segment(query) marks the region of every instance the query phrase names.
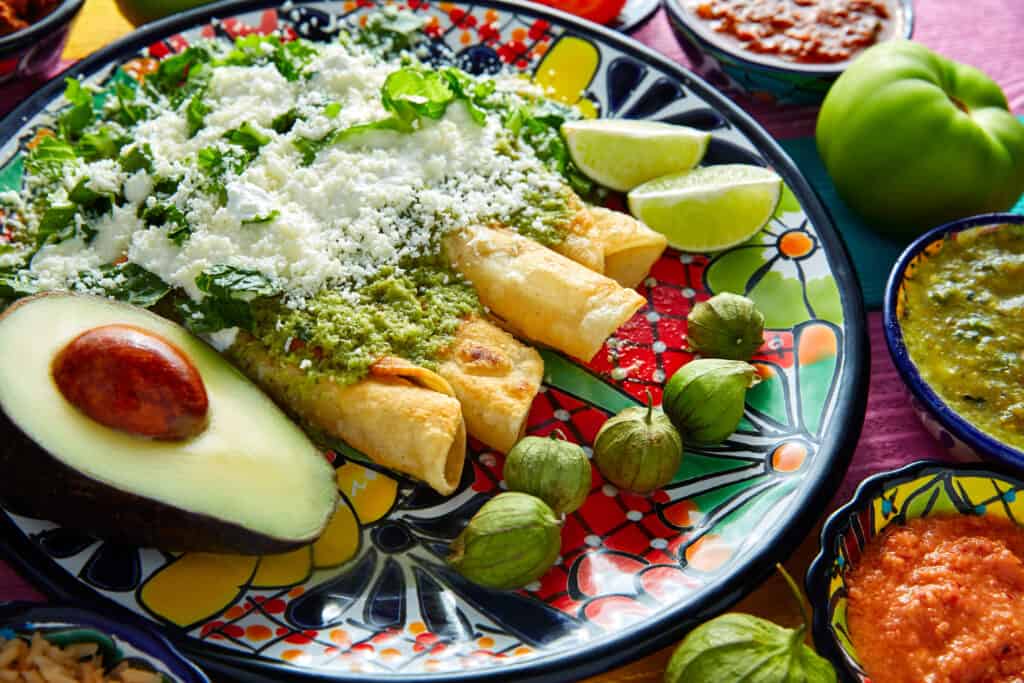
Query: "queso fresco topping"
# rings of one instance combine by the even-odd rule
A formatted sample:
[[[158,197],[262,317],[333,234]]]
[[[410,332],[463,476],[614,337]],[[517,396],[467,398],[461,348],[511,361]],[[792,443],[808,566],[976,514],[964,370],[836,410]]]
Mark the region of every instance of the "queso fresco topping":
[[[276,344],[270,348],[299,360],[311,372],[340,338],[315,321],[345,319],[346,343],[365,344],[335,371],[340,381],[357,381],[374,357],[400,352],[424,364],[446,344],[461,317],[479,308],[473,288],[445,265],[439,248],[443,235],[469,225],[500,224],[546,245],[561,243],[570,225],[573,192],[586,196],[593,187],[574,167],[558,131],[562,121],[579,117],[578,111],[544,99],[537,89],[515,76],[475,77],[455,68],[417,62],[418,18],[392,11],[372,18],[367,27],[332,44],[286,41],[274,35],[199,42],[161,62],[139,83],[120,73],[102,90],[70,78],[53,134],[40,137],[25,160],[24,191],[0,196],[0,302],[46,290],[69,290],[110,296],[148,307],[159,303],[193,331],[228,346],[239,327],[267,340],[295,339],[309,346]]]
[[[943,241],[941,249],[922,261],[905,285],[906,300],[901,325],[906,346],[921,374],[945,402],[967,420],[989,434],[1018,448],[1024,448],[1024,225],[1003,225],[994,230],[982,228],[959,233],[956,238]]]
[[[744,49],[755,53],[773,55],[798,62],[811,63],[832,63],[848,60],[858,51],[870,46],[879,40],[891,17],[885,0],[691,0],[690,6],[699,18],[709,22],[713,30],[739,42]]]
[[[1012,522],[992,516],[958,516],[915,519],[892,528],[870,542],[846,579],[848,599],[847,613],[850,636],[859,660],[875,683],[1012,683],[1024,675],[1024,531]]]

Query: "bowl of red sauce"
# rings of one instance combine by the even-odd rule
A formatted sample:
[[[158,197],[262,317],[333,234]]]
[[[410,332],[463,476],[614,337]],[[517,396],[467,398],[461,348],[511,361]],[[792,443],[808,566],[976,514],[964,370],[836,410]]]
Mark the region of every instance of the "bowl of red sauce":
[[[954,465],[924,461],[865,479],[852,499],[828,519],[821,535],[821,550],[807,574],[807,591],[814,610],[813,631],[817,650],[834,664],[842,680],[863,683],[995,683],[1024,680],[1024,480],[1000,469],[983,465]]]
[[[0,86],[16,80],[31,78],[48,78],[57,67],[73,20],[81,10],[84,0],[0,0]]]
[[[672,28],[695,71],[715,85],[729,92],[764,102],[786,104],[814,104],[823,99],[831,84],[860,53],[873,45],[886,40],[911,37],[913,28],[913,8],[910,0],[664,0]]]

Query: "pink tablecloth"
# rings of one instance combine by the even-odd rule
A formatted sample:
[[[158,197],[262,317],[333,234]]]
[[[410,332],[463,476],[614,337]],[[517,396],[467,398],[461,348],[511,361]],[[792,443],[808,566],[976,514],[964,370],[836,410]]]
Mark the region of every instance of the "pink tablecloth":
[[[989,73],[1003,86],[1015,112],[1024,113],[1024,50],[1020,46],[1018,35],[1024,27],[1024,0],[916,0],[916,39],[952,58],[975,65]],[[916,459],[944,457],[938,446],[921,427],[909,407],[904,388],[890,360],[881,334],[880,315],[873,312],[869,317],[871,333],[871,387],[865,425],[851,466],[834,503],[847,499],[855,486],[865,477],[876,472],[894,468]],[[777,137],[794,137],[812,134],[815,111],[812,107],[774,110],[751,107],[752,112]],[[662,11],[635,35],[642,41],[681,62],[686,62]],[[0,561],[0,599],[37,599],[43,597]],[[1,99],[8,103],[8,90]]]

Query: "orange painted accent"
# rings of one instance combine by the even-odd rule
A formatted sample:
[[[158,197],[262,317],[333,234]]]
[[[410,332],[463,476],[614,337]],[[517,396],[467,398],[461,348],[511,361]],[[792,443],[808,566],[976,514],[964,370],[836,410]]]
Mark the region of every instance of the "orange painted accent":
[[[407,627],[410,633],[414,635],[418,635],[422,633],[426,632],[427,628],[423,622],[417,621],[410,623]]]
[[[685,499],[674,503],[664,509],[665,518],[671,523],[677,526],[684,527],[694,526],[700,519],[702,515],[696,504],[689,500]]]
[[[396,657],[401,656],[400,651],[394,648],[383,649],[378,655],[385,658],[392,658]]]
[[[335,629],[329,632],[329,637],[331,641],[339,645],[345,646],[351,643],[350,638],[346,630],[340,629]]]
[[[798,342],[798,361],[801,366],[811,364],[829,356],[835,356],[837,352],[837,339],[834,331],[826,325],[810,325],[802,330]]]
[[[775,369],[769,365],[755,362],[751,364],[756,368],[759,377],[763,380],[768,380],[773,378],[777,375]]]
[[[460,37],[460,43],[464,45],[469,45],[473,40],[472,34],[468,31],[463,31]]]
[[[245,610],[239,605],[235,605],[227,610],[226,611],[223,616],[224,619],[229,620],[234,620],[240,617],[245,614]]]
[[[262,641],[269,640],[273,634],[269,627],[262,625],[252,625],[247,627],[245,633],[247,639],[254,641]]]
[[[126,73],[136,81],[140,81],[145,76],[156,71],[158,65],[158,61],[152,58],[144,57],[140,57],[131,60],[123,65],[122,68]]]
[[[281,655],[284,660],[291,662],[308,662],[311,658],[305,651],[296,649],[290,649],[284,651]]]
[[[368,20],[368,15],[362,15],[359,19],[359,24],[360,26],[365,28],[367,24]]]
[[[339,648],[333,647],[328,647],[324,649],[324,656],[331,656],[336,655],[340,652]]]
[[[515,649],[512,654],[515,656],[524,656],[532,653],[533,652],[532,648],[526,647],[527,646],[522,646]]]
[[[485,649],[489,649],[494,647],[495,643],[494,639],[489,637],[483,637],[479,639],[478,638],[477,643],[478,647]]]
[[[802,467],[807,455],[807,449],[803,444],[795,442],[781,444],[772,454],[772,465],[775,470],[783,472],[793,472],[798,470]]]
[[[446,13],[450,12],[454,7],[453,3],[447,2],[442,2],[438,4],[440,10]]]
[[[297,598],[304,594],[305,588],[301,586],[297,586],[289,591],[288,596],[292,598]]]
[[[55,135],[54,131],[45,128],[41,128],[36,133],[30,142],[27,143],[27,148],[32,151],[39,143],[43,139],[47,137],[51,137]]]
[[[688,564],[698,570],[706,572],[714,572],[725,564],[731,557],[733,553],[733,547],[716,534],[709,534],[702,537],[686,549],[685,556]]]
[[[357,5],[355,1],[349,0],[344,3],[343,7],[345,12],[350,12],[356,9]]]
[[[485,19],[484,24],[490,24],[497,23],[500,17],[498,12],[492,9],[490,9],[485,12]]]
[[[527,29],[520,27],[513,29],[511,35],[513,41],[524,42],[528,35]]]
[[[424,665],[426,670],[431,671],[435,671],[440,670],[441,662],[437,660],[427,660]]]
[[[814,246],[813,240],[806,233],[800,232],[788,232],[783,235],[779,242],[779,249],[782,254],[791,258],[799,258],[805,256],[811,252]]]

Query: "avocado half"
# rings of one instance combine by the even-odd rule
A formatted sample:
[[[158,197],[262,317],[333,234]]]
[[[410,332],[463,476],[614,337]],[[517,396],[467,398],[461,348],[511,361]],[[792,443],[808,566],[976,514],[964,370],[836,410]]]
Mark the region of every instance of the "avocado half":
[[[299,428],[277,406],[214,350],[179,326],[148,311],[102,298],[51,292],[16,302],[0,316],[0,500],[15,513],[49,520],[111,540],[169,550],[267,554],[284,552],[310,543],[320,536],[335,511],[338,496],[333,468]],[[205,385],[209,401],[209,424],[203,432],[183,442],[158,441],[119,431],[92,420],[63,397],[51,375],[51,363],[59,351],[84,331],[110,324],[127,324],[149,331],[176,345],[193,362]]]

